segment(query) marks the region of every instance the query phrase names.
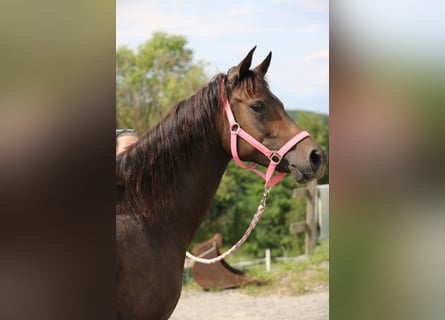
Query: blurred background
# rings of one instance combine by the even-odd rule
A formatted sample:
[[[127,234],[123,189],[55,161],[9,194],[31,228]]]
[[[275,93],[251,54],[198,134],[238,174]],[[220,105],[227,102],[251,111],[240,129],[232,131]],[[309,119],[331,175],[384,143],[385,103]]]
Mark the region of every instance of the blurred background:
[[[445,30],[442,17],[445,10],[444,4],[437,1],[416,2],[412,1],[334,1],[330,8],[330,188],[331,240],[330,315],[331,319],[443,319],[445,312],[443,303],[445,259],[443,247],[445,219],[443,176],[444,150],[443,145],[444,127],[445,77],[444,42]]]
[[[88,1],[64,2],[46,0],[37,2],[5,0],[0,11],[0,38],[2,49],[0,53],[0,303],[0,319],[108,319],[113,317],[114,289],[114,189],[113,183],[115,144],[115,4],[102,1],[92,3]]]

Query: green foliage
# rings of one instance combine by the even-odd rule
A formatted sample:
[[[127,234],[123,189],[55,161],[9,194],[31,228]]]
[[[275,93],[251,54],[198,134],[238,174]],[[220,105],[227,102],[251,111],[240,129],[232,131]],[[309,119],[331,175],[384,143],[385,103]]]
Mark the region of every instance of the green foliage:
[[[133,128],[141,135],[160,121],[165,115],[169,109],[181,100],[191,95],[203,85],[207,78],[204,72],[204,62],[193,63],[193,50],[186,48],[187,42],[183,36],[173,35],[160,32],[153,34],[152,38],[140,46],[136,53],[124,46],[118,48],[116,54],[116,126],[122,128]]]

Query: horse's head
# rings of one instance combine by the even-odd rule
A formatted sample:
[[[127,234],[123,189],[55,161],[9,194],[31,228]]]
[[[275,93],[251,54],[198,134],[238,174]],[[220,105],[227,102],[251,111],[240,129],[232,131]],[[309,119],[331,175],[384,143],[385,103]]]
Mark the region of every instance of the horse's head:
[[[271,60],[271,52],[264,61],[251,71],[250,69],[254,47],[243,60],[229,71],[227,75],[227,82],[225,86],[233,115],[240,127],[268,149],[273,150],[279,150],[291,139],[302,131],[289,116],[285,111],[282,102],[270,91],[267,83],[264,78]],[[297,182],[304,183],[310,180],[320,178],[323,174],[326,161],[326,155],[317,143],[310,137],[306,137],[290,148],[283,156],[275,169],[280,172],[292,173]],[[237,147],[238,155],[241,160],[253,162],[265,166],[269,165],[270,159],[251,144],[238,137]],[[223,134],[223,144],[226,151],[231,152],[231,137],[227,134]],[[225,132],[232,130],[229,123],[225,121]]]

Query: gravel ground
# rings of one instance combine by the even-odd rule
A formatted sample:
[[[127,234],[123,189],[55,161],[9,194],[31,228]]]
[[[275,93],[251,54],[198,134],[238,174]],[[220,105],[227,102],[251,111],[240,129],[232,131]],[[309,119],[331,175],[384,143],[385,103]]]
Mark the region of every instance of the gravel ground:
[[[304,320],[325,320],[329,319],[329,291],[325,291],[297,296],[281,296],[277,295],[263,296],[250,296],[240,293],[235,290],[224,290],[226,291],[213,292],[195,291],[183,292],[175,311],[170,319],[173,320],[218,320],[222,319],[239,320],[260,320],[264,319],[285,320],[291,319]]]

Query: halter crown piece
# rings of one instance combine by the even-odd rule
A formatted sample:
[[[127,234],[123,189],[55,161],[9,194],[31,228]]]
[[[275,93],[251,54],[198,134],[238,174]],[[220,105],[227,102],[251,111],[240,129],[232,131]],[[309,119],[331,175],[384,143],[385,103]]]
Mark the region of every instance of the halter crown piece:
[[[287,173],[278,173],[273,177],[274,172],[277,166],[281,161],[284,155],[295,145],[310,135],[304,130],[293,137],[278,150],[271,150],[258,141],[248,133],[241,128],[239,124],[235,119],[229,103],[228,98],[224,91],[224,77],[221,84],[220,94],[223,100],[225,112],[230,125],[231,137],[231,152],[233,158],[239,167],[255,172],[257,174],[265,180],[265,190],[259,206],[250,224],[242,238],[227,251],[217,257],[209,259],[194,256],[188,252],[185,253],[187,257],[197,262],[209,264],[222,260],[238,249],[246,240],[255,227],[264,211],[266,205],[266,201],[269,196],[270,189],[280,181]],[[255,163],[248,165],[243,164],[238,154],[237,148],[238,136],[243,139],[267,157],[270,161],[265,174],[257,169]]]

